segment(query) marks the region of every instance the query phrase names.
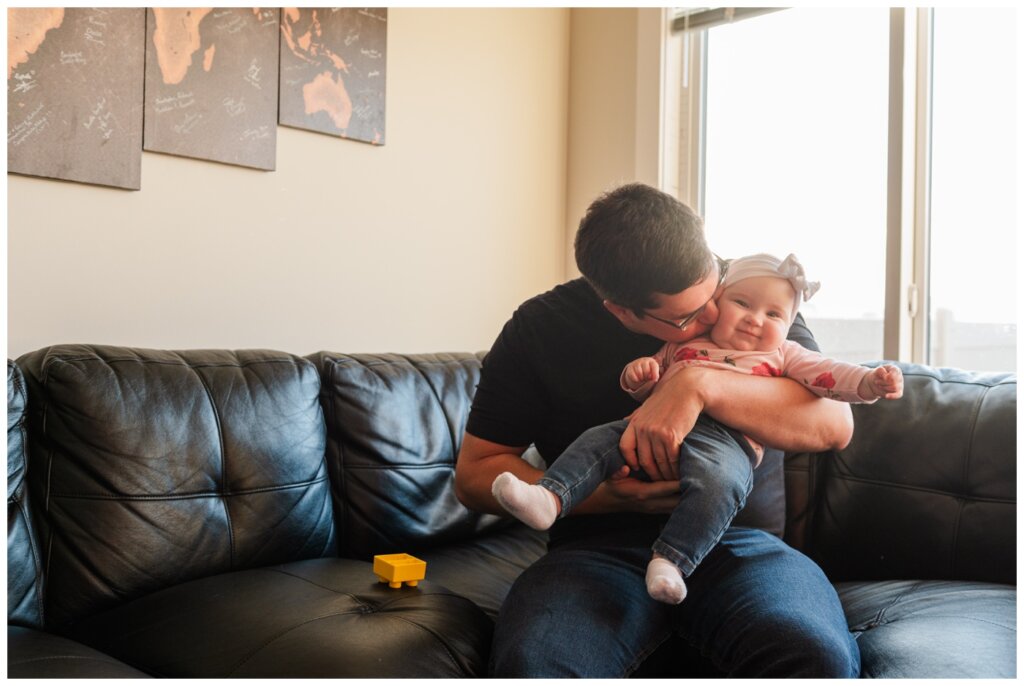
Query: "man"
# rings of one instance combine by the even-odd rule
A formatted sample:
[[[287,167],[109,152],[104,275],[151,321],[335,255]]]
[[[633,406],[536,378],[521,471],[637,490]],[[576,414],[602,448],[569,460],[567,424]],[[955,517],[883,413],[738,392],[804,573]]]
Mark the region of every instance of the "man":
[[[745,510],[687,581],[691,593],[679,607],[657,602],[647,594],[644,577],[651,545],[678,497],[678,447],[702,412],[761,443],[792,451],[818,451],[846,446],[853,431],[849,406],[817,398],[792,381],[691,367],[662,384],[640,408],[619,387],[619,373],[628,361],[655,352],[665,340],[684,341],[706,332],[718,317],[714,296],[724,268],[708,251],[700,218],[676,199],[642,184],[628,184],[599,198],[589,207],[576,236],[576,259],[583,276],[521,304],[505,326],[485,360],[456,468],[456,492],[468,508],[502,514],[489,489],[496,476],[506,470],[533,484],[542,474],[520,457],[531,443],[549,464],[586,428],[633,414],[620,446],[626,458],[650,479],[629,478],[625,468],[550,530],[549,551],[515,581],[497,620],[491,663],[493,675],[511,677],[624,677],[675,631],[734,677],[856,677],[859,672],[859,654],[832,586],[814,563],[767,532],[743,526]],[[814,346],[801,320],[789,337]],[[756,482],[751,501],[768,486]]]

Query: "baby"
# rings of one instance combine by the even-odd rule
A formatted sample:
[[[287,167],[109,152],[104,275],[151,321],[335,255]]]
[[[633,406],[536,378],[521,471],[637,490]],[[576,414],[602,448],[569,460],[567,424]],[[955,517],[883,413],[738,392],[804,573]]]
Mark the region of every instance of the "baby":
[[[785,338],[801,303],[816,292],[820,284],[806,280],[803,267],[793,254],[782,260],[767,254],[756,254],[731,261],[717,300],[719,316],[709,336],[678,343],[667,343],[652,357],[639,358],[626,365],[619,380],[624,390],[642,402],[661,380],[692,364],[757,375],[789,377],[824,397],[858,404],[902,397],[903,381],[901,369],[889,364],[874,369],[829,359]],[[648,593],[657,600],[676,605],[686,597],[685,577],[690,576],[705,556],[715,546],[745,502],[753,484],[753,469],[760,463],[764,446],[702,414],[679,450],[681,498],[652,547],[654,554],[645,574]],[[509,472],[500,473],[491,487],[495,498],[511,514],[535,529],[546,530],[626,464],[617,445],[629,421],[621,420],[586,430],[550,467],[536,485],[528,485]]]

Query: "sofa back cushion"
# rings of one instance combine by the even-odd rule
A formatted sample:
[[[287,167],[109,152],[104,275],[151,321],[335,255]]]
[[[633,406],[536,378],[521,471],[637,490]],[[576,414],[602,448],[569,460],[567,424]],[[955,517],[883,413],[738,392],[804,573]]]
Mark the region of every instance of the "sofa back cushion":
[[[7,571],[8,587],[8,623],[34,628],[41,628],[43,624],[42,587],[41,563],[37,535],[34,527],[25,477],[27,467],[25,414],[27,398],[22,374],[14,362],[8,360],[7,382],[8,390],[7,423],[7,471],[8,493],[7,539],[8,545]]]
[[[1016,375],[982,373],[901,363],[905,378],[905,393],[900,400],[853,406],[856,433],[847,449],[831,454],[797,458],[787,466],[787,487],[791,489],[788,538],[802,533],[804,550],[817,561],[833,581],[891,579],[954,579],[1016,583]]]
[[[187,580],[223,572],[334,554],[334,534],[324,453],[325,431],[318,399],[319,378],[313,365],[300,357],[269,351],[163,351],[94,346],[58,346],[37,351],[18,359],[29,385],[31,490],[41,511],[46,578],[47,624],[58,626],[114,605]]]
[[[331,472],[340,555],[369,560],[376,554],[404,552],[471,537],[484,529],[501,525],[501,518],[471,512],[460,503],[454,494],[454,468],[471,402],[480,373],[480,355],[468,354],[399,355],[341,354],[322,352],[310,356],[322,373],[322,402],[326,416],[328,440],[327,455]]]

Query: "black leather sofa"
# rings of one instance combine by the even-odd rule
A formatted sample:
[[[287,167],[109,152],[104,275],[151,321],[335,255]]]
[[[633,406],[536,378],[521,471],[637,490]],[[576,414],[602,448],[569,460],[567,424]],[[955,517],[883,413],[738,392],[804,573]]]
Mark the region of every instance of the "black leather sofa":
[[[62,344],[8,361],[8,676],[13,677],[484,677],[494,619],[511,581],[544,550],[544,536],[499,518],[467,511],[454,496],[452,470],[483,355],[294,355],[269,351],[165,351]],[[861,645],[864,677],[1013,677],[1016,669],[1016,376],[903,365],[907,389],[903,400],[855,407],[855,440],[838,454],[788,456],[785,464],[787,540],[818,561],[834,582]],[[669,640],[639,669],[638,676],[713,674],[715,669],[680,640]],[[409,552],[428,561],[426,581],[392,590],[371,573],[373,554]]]

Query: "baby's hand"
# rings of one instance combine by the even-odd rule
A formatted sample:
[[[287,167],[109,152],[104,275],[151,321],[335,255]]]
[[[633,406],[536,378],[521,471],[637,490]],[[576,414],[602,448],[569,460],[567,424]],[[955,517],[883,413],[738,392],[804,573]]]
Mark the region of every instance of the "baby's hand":
[[[646,383],[659,381],[660,373],[660,367],[657,361],[652,357],[643,357],[629,363],[624,370],[624,380],[627,386],[631,390],[637,390]]]
[[[901,397],[903,393],[903,378],[902,371],[894,365],[886,365],[873,369],[865,378],[873,396],[883,399],[896,399]]]

